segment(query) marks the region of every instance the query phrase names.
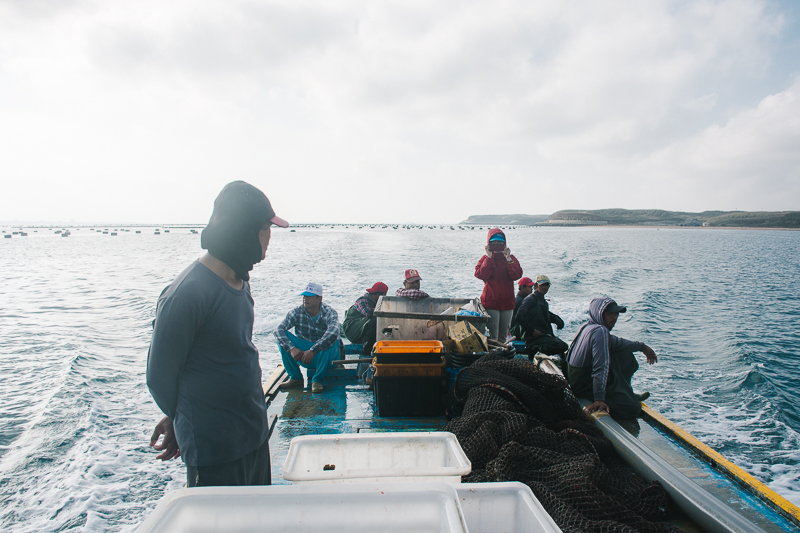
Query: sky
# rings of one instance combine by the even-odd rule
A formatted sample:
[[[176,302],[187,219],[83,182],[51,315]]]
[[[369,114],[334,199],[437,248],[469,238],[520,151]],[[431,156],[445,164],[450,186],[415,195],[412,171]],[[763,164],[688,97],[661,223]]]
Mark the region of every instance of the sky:
[[[0,0],[0,221],[96,223],[205,223],[216,195],[225,183],[242,178],[266,192],[279,216],[296,223],[335,222],[455,223],[477,214],[548,214],[563,209],[800,210],[800,3],[791,0],[647,1],[351,1],[139,0],[132,2],[88,0]]]

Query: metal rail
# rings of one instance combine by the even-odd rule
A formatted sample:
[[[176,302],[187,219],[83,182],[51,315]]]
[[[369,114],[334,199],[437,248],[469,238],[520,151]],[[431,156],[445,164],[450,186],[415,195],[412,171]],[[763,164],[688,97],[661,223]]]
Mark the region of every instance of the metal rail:
[[[699,525],[711,533],[763,533],[762,529],[731,509],[718,499],[704,490],[625,430],[605,412],[597,412],[590,415],[607,438],[611,440],[618,453],[627,464],[648,481],[658,480],[676,504]],[[592,403],[587,400],[580,400],[584,406]]]

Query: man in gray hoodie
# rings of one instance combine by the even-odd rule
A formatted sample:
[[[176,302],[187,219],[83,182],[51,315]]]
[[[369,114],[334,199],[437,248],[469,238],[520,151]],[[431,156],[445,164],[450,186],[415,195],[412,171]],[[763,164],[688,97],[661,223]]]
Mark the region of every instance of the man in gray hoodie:
[[[633,418],[639,415],[641,411],[640,401],[650,394],[638,395],[634,393],[630,383],[633,375],[639,366],[633,352],[640,351],[644,353],[649,364],[657,363],[657,357],[654,351],[644,343],[632,341],[609,334],[618,320],[619,313],[624,313],[627,309],[608,297],[594,298],[589,307],[590,320],[580,329],[567,353],[567,378],[575,395],[580,398],[589,398],[594,402],[585,408],[587,412],[603,411],[621,418]]]

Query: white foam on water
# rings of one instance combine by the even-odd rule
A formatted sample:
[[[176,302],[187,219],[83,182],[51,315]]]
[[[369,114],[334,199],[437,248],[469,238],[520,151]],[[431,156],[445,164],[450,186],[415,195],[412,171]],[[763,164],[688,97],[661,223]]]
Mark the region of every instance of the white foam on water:
[[[273,313],[270,313],[264,316],[257,314],[254,323],[254,335],[269,335],[273,333],[278,325],[284,320],[284,316],[280,316]]]
[[[800,501],[800,434],[779,419],[774,405],[759,394],[749,390],[732,393],[722,400],[705,389],[689,391],[681,394],[674,390],[664,394],[662,387],[650,387],[656,392],[648,404],[700,440],[795,504]],[[661,384],[670,385],[670,380],[661,380]]]

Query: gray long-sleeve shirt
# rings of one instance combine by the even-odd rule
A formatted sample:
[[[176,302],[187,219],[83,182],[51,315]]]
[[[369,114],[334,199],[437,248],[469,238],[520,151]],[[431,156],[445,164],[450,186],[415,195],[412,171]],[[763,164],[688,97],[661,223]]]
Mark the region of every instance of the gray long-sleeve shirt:
[[[147,360],[147,385],[159,408],[173,420],[176,436],[184,462],[193,466],[209,466],[233,461],[258,448],[267,436],[266,408],[261,387],[261,372],[257,350],[251,341],[254,318],[253,302],[247,281],[241,290],[236,290],[197,260],[176,278],[162,293],[158,301],[152,340]]]
[[[609,298],[597,298],[591,302],[589,311],[590,319],[580,332],[574,341],[567,355],[568,364],[577,367],[592,367],[592,377],[593,397],[594,401],[604,401],[609,369],[609,357],[610,351],[626,349],[632,351],[643,351],[646,345],[640,342],[633,341],[612,335],[602,321],[602,314],[605,309],[613,300]]]

